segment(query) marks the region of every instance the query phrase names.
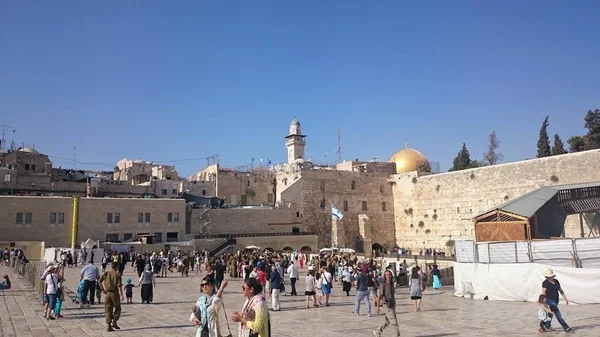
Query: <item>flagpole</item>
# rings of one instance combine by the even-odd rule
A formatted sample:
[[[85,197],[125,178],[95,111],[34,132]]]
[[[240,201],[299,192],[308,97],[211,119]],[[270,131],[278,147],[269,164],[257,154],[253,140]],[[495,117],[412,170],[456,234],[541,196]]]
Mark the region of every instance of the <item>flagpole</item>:
[[[334,218],[338,221],[336,224],[336,229],[340,224],[341,219],[339,219],[333,215],[333,208],[334,208],[339,211],[335,205],[330,201],[331,211],[332,212],[331,217],[331,222],[332,220],[331,227],[331,233],[332,237],[331,240],[331,244],[332,252],[336,245],[334,240],[334,236],[335,236],[333,224]]]

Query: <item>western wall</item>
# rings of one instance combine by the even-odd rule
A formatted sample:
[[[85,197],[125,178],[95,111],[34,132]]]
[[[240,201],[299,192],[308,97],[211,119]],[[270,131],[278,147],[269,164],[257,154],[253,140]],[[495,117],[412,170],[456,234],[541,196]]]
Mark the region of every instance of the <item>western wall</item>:
[[[298,178],[281,193],[281,201],[299,205],[301,209],[300,215],[305,226],[311,231],[317,233],[319,240],[319,247],[331,247],[333,235],[338,246],[355,248],[359,251],[370,251],[372,244],[376,243],[393,246],[396,241],[394,226],[394,212],[391,186],[387,183],[388,175],[381,173],[369,173],[345,171],[307,170],[297,172]],[[340,222],[332,221],[331,204],[335,205],[345,215]],[[336,233],[332,235],[332,226],[336,229]]]
[[[600,150],[589,151],[542,158],[433,175],[420,175],[415,172],[391,176],[389,180],[392,185],[394,200],[395,226],[397,243],[400,247],[412,248],[414,252],[420,248],[436,248],[445,250],[447,241],[465,238],[474,238],[474,217],[498,205],[544,186],[579,183],[600,182]],[[578,216],[567,217],[565,228],[565,237],[578,237],[580,233]]]

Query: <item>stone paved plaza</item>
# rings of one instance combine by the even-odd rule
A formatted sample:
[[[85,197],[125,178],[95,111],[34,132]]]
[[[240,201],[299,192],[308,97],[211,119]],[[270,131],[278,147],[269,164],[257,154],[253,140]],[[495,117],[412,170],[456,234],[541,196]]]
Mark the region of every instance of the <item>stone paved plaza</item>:
[[[192,273],[187,279],[174,273],[167,278],[158,278],[154,296],[155,303],[148,305],[139,304],[139,288],[134,289],[134,299],[138,304],[123,305],[123,315],[119,322],[123,330],[107,333],[101,304],[88,309],[80,309],[69,300],[65,301],[62,314],[65,318],[47,322],[43,317],[42,306],[39,298],[25,281],[19,278],[7,267],[1,266],[0,274],[8,274],[13,280],[13,289],[0,292],[0,336],[109,336],[194,336],[196,328],[188,322],[191,309],[198,296],[200,277]],[[452,296],[452,288],[448,287],[434,293],[430,288],[425,292],[421,312],[411,312],[412,306],[406,289],[399,290],[397,311],[402,336],[537,336],[537,305],[533,303],[523,303],[458,299]],[[346,297],[339,287],[334,287],[334,295],[331,307],[305,309],[304,297],[282,297],[282,311],[271,313],[273,337],[309,336],[313,330],[315,336],[354,337],[373,336],[372,330],[384,321],[384,315],[368,318],[363,304],[359,318],[352,315],[354,296]],[[566,319],[575,330],[573,334],[579,336],[600,336],[600,305],[562,306],[562,311]],[[243,302],[241,294],[241,280],[231,280],[224,297],[228,314],[241,309]],[[73,296],[79,279],[79,268],[67,269],[67,293]],[[124,276],[134,278],[133,268],[128,267]],[[237,324],[231,324],[233,335],[237,337]],[[304,290],[303,279],[298,288],[301,294]],[[388,329],[382,336],[392,336],[392,331]],[[549,335],[566,335],[561,330]]]

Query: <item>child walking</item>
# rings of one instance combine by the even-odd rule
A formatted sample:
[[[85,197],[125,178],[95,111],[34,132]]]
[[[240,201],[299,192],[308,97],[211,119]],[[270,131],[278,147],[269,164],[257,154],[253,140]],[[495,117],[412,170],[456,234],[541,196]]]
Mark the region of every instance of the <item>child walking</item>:
[[[305,292],[306,298],[306,308],[310,308],[310,301],[312,298],[314,307],[318,307],[319,306],[316,298],[316,282],[314,276],[314,270],[310,270],[307,277],[306,278],[306,288]]]
[[[133,290],[134,284],[133,286],[132,281],[129,277],[126,281],[125,289],[127,302],[125,303],[130,304],[132,303]]]
[[[551,323],[553,316],[553,314],[549,306],[546,301],[546,295],[539,295],[538,304],[539,304],[538,317],[540,321],[538,332],[545,332],[551,331],[555,330],[551,327]]]

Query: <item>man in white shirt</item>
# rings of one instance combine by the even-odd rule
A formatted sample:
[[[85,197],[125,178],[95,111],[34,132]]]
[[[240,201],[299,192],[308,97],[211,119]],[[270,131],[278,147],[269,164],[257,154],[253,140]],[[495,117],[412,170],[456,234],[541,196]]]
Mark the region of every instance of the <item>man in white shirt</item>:
[[[289,275],[291,283],[291,296],[297,296],[296,287],[295,285],[297,280],[299,276],[298,269],[295,265],[293,261],[290,261],[290,265],[287,270],[287,272]]]
[[[99,272],[98,268],[94,265],[92,260],[90,260],[87,265],[82,268],[80,281],[84,280],[83,294],[82,303],[82,307],[90,308],[90,304],[94,306],[95,292],[96,282],[99,277]],[[89,298],[87,297],[89,292]]]

